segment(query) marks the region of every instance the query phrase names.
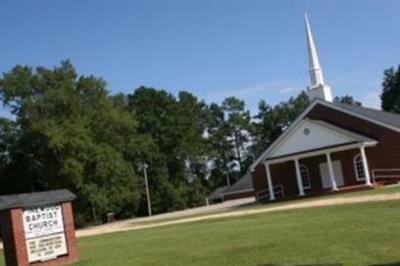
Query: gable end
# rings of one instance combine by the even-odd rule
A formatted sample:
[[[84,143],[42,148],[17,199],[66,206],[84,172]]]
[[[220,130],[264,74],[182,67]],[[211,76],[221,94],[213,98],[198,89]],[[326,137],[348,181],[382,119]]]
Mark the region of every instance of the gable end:
[[[395,126],[365,115],[355,112],[350,109],[346,109],[341,106],[330,103],[317,99],[310,104],[298,117],[270,146],[258,157],[250,167],[249,169],[252,173],[255,168],[261,161],[265,160],[268,154],[291,132],[300,123],[301,123],[304,118],[306,118],[309,113],[318,105],[332,109],[368,122],[372,123],[385,128],[389,129],[398,133],[400,133],[400,127]],[[377,109],[376,112],[380,112]]]

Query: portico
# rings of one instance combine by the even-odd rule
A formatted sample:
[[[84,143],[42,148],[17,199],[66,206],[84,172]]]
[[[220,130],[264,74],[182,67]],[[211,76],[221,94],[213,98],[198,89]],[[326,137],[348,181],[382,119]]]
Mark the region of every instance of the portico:
[[[290,186],[287,182],[296,182],[297,196],[304,196],[312,191],[323,190],[327,190],[336,191],[350,183],[343,174],[343,164],[352,165],[348,158],[341,158],[340,154],[344,152],[350,152],[360,157],[358,164],[354,170],[358,170],[363,178],[362,182],[367,186],[371,186],[372,183],[365,149],[376,146],[378,142],[371,138],[348,131],[326,122],[318,120],[305,119],[289,131],[284,133],[281,137],[267,152],[263,162],[265,170],[268,191],[266,191],[270,200],[275,200],[277,196],[274,188],[277,186],[284,188]],[[271,170],[275,165],[287,163],[292,161],[291,166],[288,164],[284,167],[293,167],[291,174],[280,175],[274,176],[274,171]],[[309,168],[314,168],[312,176],[309,172]],[[318,158],[317,162],[311,162],[312,158]]]
[[[298,196],[305,196],[306,194],[304,182],[306,182],[310,186],[313,181],[317,178],[324,178],[321,176],[303,176],[301,168],[302,166],[301,161],[311,157],[324,156],[327,167],[330,186],[329,190],[334,191],[338,191],[342,187],[346,186],[346,180],[343,182],[343,175],[339,185],[337,181],[338,176],[335,176],[334,165],[332,158],[333,154],[337,155],[341,152],[346,151],[351,151],[356,152],[357,149],[361,156],[361,160],[365,177],[363,181],[366,186],[371,186],[372,184],[368,162],[365,150],[366,147],[372,147],[376,145],[376,142],[364,142],[360,143],[357,143],[345,145],[338,147],[331,147],[315,151],[311,151],[279,158],[267,160],[264,163],[266,173],[269,199],[271,200],[275,200],[276,196],[273,189],[276,185],[283,186],[279,181],[273,183],[273,178],[271,168],[273,165],[287,162],[293,162],[295,177],[291,179],[297,184]],[[310,178],[307,182],[303,179]]]

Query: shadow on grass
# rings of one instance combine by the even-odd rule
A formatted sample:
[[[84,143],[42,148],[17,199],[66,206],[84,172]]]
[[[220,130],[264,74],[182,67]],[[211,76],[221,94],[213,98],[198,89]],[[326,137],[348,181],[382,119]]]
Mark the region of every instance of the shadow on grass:
[[[328,263],[324,264],[318,263],[320,264],[301,264],[291,265],[294,266],[342,266],[342,264],[338,263]],[[400,266],[400,262],[395,262],[391,263],[375,264],[369,265],[370,266]],[[256,266],[282,266],[278,264],[256,264],[258,265],[253,265]]]
[[[294,266],[342,266],[342,264],[338,263],[328,263],[324,264],[318,263],[320,264],[301,264],[291,265]],[[258,265],[253,265],[256,266],[282,266],[278,264],[256,264]]]
[[[388,263],[378,264],[373,264],[369,266],[400,266],[400,262],[396,262],[392,263]]]

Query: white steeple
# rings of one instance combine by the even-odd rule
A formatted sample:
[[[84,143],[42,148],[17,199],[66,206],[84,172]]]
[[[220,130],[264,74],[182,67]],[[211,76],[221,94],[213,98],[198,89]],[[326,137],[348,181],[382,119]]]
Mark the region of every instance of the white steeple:
[[[320,65],[319,59],[311,29],[307,14],[305,14],[305,18],[307,39],[308,48],[309,64],[309,72],[311,81],[311,85],[308,89],[308,95],[311,101],[316,98],[322,99],[326,101],[332,102],[333,99],[331,89],[329,86],[324,83],[324,79],[322,69]]]

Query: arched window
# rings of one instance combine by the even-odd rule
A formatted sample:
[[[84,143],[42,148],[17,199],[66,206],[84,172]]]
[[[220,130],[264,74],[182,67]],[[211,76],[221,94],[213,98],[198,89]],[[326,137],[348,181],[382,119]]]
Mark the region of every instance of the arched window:
[[[310,180],[309,173],[307,166],[303,164],[302,163],[299,167],[300,169],[300,173],[302,181],[303,187],[305,189],[309,189],[311,188],[311,184]]]
[[[356,179],[359,180],[365,180],[365,175],[363,162],[360,154],[359,154],[354,157],[354,166],[356,175]]]

